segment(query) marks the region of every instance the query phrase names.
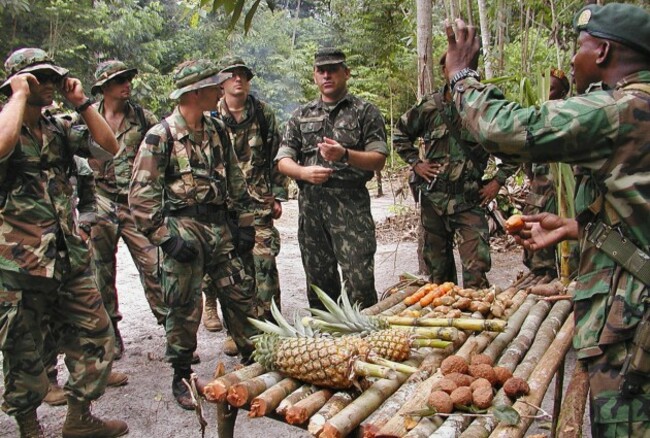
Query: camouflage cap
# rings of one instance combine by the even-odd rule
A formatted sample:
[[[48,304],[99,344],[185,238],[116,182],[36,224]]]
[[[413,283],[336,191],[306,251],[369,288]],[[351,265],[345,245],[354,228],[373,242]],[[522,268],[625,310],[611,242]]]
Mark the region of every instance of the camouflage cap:
[[[96,94],[101,91],[101,86],[110,80],[118,76],[125,76],[134,77],[139,71],[135,68],[129,68],[122,62],[118,60],[108,60],[99,64],[94,74],[96,82],[92,85],[91,92],[92,94]]]
[[[227,79],[231,77],[231,73],[220,72],[219,68],[214,62],[203,59],[186,61],[177,66],[173,74],[173,78],[176,89],[170,95],[170,99],[176,99],[187,92],[203,88],[220,85]]]
[[[643,8],[629,4],[615,3],[609,3],[603,6],[593,4],[585,6],[575,15],[573,23],[574,29],[578,32],[584,31],[595,37],[616,41],[646,54],[650,54],[650,13]]]
[[[23,48],[12,52],[5,62],[4,67],[8,75],[7,78],[0,87],[0,92],[7,94],[11,92],[10,83],[10,78],[19,73],[25,73],[40,70],[50,70],[64,78],[69,72],[68,70],[56,65],[52,58],[43,50],[39,48]]]
[[[336,64],[345,63],[346,57],[344,53],[340,49],[334,48],[320,48],[316,53],[314,57],[314,66],[332,65]]]
[[[237,68],[241,68],[245,70],[247,74],[247,79],[250,81],[255,75],[251,68],[246,65],[242,58],[234,56],[225,56],[220,60],[218,64],[220,68],[220,72],[231,72]]]

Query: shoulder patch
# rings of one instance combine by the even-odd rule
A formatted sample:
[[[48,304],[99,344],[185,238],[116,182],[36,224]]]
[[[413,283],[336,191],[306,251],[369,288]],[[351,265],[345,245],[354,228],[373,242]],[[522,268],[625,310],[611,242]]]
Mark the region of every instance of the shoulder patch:
[[[157,145],[160,143],[161,138],[159,135],[151,134],[147,134],[145,138],[145,142],[148,144]]]

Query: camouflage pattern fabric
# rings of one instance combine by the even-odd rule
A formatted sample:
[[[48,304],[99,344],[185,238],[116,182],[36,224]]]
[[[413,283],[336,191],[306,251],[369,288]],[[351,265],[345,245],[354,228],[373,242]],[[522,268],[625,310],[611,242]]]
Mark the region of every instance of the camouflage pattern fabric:
[[[201,283],[205,274],[211,275],[217,286],[225,321],[242,355],[247,358],[253,350],[250,338],[256,331],[247,321],[246,316],[257,317],[253,312],[254,280],[244,273],[242,262],[234,253],[231,234],[226,224],[226,200],[231,198],[233,207],[239,212],[239,226],[251,226],[254,219],[245,179],[237,163],[234,151],[220,121],[207,117],[203,120],[204,131],[202,139],[193,139],[178,108],[167,118],[174,145],[179,143],[190,152],[189,157],[195,187],[187,187],[180,174],[178,157],[175,149],[170,151],[165,129],[162,124],[155,125],[147,134],[134,163],[129,202],[138,229],[147,235],[153,245],[159,245],[172,236],[181,236],[198,250],[198,256],[190,263],[180,263],[165,254],[162,259],[161,276],[164,303],[170,308],[166,320],[167,344],[167,357],[173,365],[189,367],[192,355],[196,348],[196,335],[202,311]],[[193,205],[213,207],[209,218],[181,216],[176,218],[175,212]]]
[[[395,127],[393,141],[396,150],[403,160],[412,165],[419,161],[420,152],[415,145],[422,138],[424,145],[424,159],[432,163],[438,163],[444,166],[435,183],[431,188],[424,179],[420,186],[422,223],[425,230],[425,241],[423,256],[430,274],[430,280],[435,282],[446,281],[458,282],[453,256],[454,235],[460,235],[459,252],[463,267],[463,287],[488,287],[486,274],[491,268],[488,225],[485,211],[480,208],[480,197],[479,190],[483,184],[482,180],[490,155],[480,148],[473,136],[464,129],[459,129],[459,136],[466,146],[461,146],[451,133],[437,107],[433,95],[425,97],[402,116]],[[495,178],[501,185],[518,169],[516,165],[500,163]],[[456,124],[459,119],[452,102],[443,101],[445,115]],[[438,91],[444,95],[446,87]],[[468,156],[466,149],[472,152],[472,157]]]
[[[352,300],[360,303],[361,307],[367,307],[377,302],[377,296],[374,280],[374,255],[376,251],[375,225],[371,215],[369,195],[365,183],[373,177],[373,173],[339,162],[326,162],[320,154],[317,144],[325,137],[333,138],[346,148],[363,151],[373,151],[387,155],[385,123],[377,107],[349,93],[331,108],[319,99],[306,104],[295,111],[287,124],[286,131],[276,161],[286,157],[304,166],[319,165],[336,169],[327,182],[318,186],[300,182],[299,205],[299,244],[307,280],[307,295],[311,305],[322,309],[322,305],[312,292],[310,285],[314,283],[334,298],[340,295],[341,282],[336,265],[341,267],[346,289]]]
[[[546,212],[557,214],[557,203],[555,186],[552,175],[550,172],[550,165],[545,163],[540,164],[532,163],[531,167],[530,190],[527,196],[523,210],[524,215],[531,215]],[[524,249],[523,263],[533,272],[543,275],[547,273],[557,278],[557,265],[556,248],[554,247],[545,248],[535,251],[531,251]]]
[[[610,90],[603,83],[593,84],[584,95],[561,101],[546,102],[539,108],[521,108],[515,103],[504,101],[503,95],[493,86],[481,84],[473,79],[461,80],[455,89],[455,98],[465,127],[476,136],[487,150],[510,160],[541,162],[565,162],[579,165],[583,173],[576,190],[575,205],[579,225],[580,263],[574,294],[576,329],[573,344],[581,359],[602,357],[608,347],[630,340],[644,312],[643,299],[649,296],[648,287],[625,270],[587,240],[586,224],[599,220],[614,226],[646,253],[650,252],[650,199],[650,156],[645,146],[650,135],[650,95],[633,87],[638,84],[650,84],[650,71],[640,71],[626,77]],[[612,408],[609,413],[600,415],[624,424],[629,418]],[[650,430],[650,409],[641,410],[639,421],[644,422],[645,434]],[[608,361],[611,369],[602,379],[614,379],[620,371],[620,364]],[[647,399],[648,391],[636,398],[625,400],[628,407]],[[591,379],[593,400],[599,398],[597,379]],[[596,430],[601,426],[594,424]]]

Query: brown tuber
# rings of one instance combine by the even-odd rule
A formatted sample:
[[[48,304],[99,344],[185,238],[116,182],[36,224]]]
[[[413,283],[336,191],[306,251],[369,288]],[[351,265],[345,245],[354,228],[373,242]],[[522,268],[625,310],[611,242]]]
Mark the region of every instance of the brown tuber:
[[[472,404],[472,392],[469,386],[463,386],[459,387],[450,394],[451,399],[455,407],[456,406],[468,406]]]
[[[512,377],[507,380],[503,386],[503,389],[506,395],[512,399],[516,399],[520,397],[529,393],[530,389],[528,383],[524,380],[520,378],[516,377]]]
[[[447,378],[444,378],[438,382],[438,389],[447,393],[450,394],[459,386],[451,379]]]
[[[437,413],[451,413],[453,410],[453,403],[450,395],[443,391],[433,391],[429,396],[427,404],[430,408],[435,409]]]
[[[469,368],[469,374],[476,378],[483,378],[488,380],[493,387],[497,381],[496,375],[493,369],[490,365],[486,364],[480,364],[478,365],[471,365]]]
[[[466,374],[468,371],[468,365],[467,361],[463,358],[459,356],[455,355],[451,355],[443,360],[441,364],[440,369],[443,375],[447,375],[453,373],[459,373]]]
[[[507,368],[498,366],[493,368],[494,371],[497,379],[497,385],[501,387],[502,386],[503,386],[508,379],[512,377],[512,372]]]
[[[452,373],[445,376],[445,377],[454,381],[458,387],[465,386],[469,386],[476,379],[471,376],[466,374],[458,373]]]
[[[490,356],[483,354],[475,354],[471,359],[470,364],[473,365],[486,364],[491,366],[493,363],[492,359]]]
[[[479,388],[488,388],[492,391],[492,385],[487,379],[483,378],[479,378],[475,380],[475,381],[471,383],[470,388],[473,392],[474,391]]]
[[[473,403],[477,408],[482,409],[486,409],[490,407],[492,403],[493,399],[493,392],[491,387],[484,387],[482,386],[473,391],[472,395]]]

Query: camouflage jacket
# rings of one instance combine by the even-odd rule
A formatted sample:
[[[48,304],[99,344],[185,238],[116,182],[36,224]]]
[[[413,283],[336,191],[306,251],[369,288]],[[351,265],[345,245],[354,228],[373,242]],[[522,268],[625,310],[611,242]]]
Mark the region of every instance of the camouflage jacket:
[[[530,188],[525,200],[526,204],[540,208],[544,207],[549,199],[556,194],[554,179],[550,169],[550,163],[526,163],[525,166],[530,182]]]
[[[112,158],[103,151],[89,155],[88,161],[94,173],[97,189],[100,194],[119,195],[128,195],[132,169],[136,154],[146,132],[159,121],[154,114],[146,109],[142,109],[144,121],[140,121],[133,104],[129,102],[127,112],[119,131],[115,134],[120,147],[119,152]],[[103,116],[104,112],[103,100],[94,104],[98,112]],[[95,151],[100,147],[91,141],[90,149]]]
[[[245,179],[237,163],[237,159],[222,122],[209,116],[204,116],[204,128],[203,139],[200,145],[192,141],[185,121],[177,107],[170,116],[166,117],[173,140],[174,149],[170,151],[166,130],[162,123],[157,124],[148,131],[135,159],[129,195],[129,204],[138,229],[146,235],[154,245],[159,245],[168,239],[171,235],[165,223],[165,212],[193,205],[207,205],[224,206],[229,199],[238,213],[240,226],[249,226],[253,224],[254,217]],[[188,151],[192,177],[195,187],[188,187],[181,175],[181,166],[176,148],[181,147]]]
[[[520,161],[548,162],[557,161],[580,165],[583,173],[576,189],[575,204],[580,236],[580,265],[575,287],[576,334],[574,344],[580,358],[601,354],[599,345],[612,344],[631,338],[644,310],[642,301],[649,289],[586,239],[588,223],[600,220],[617,227],[619,231],[646,253],[650,252],[650,156],[647,146],[650,135],[650,95],[637,88],[650,85],[650,71],[641,71],[627,77],[610,90],[602,84],[593,84],[586,94],[561,101],[548,101],[539,108],[521,108],[515,103],[504,101],[503,95],[493,86],[481,84],[471,79],[462,80],[455,88],[455,99],[465,126],[491,152],[503,157]]]
[[[73,155],[86,144],[86,127],[74,126],[68,117],[54,117],[44,114],[40,120],[42,135],[42,146],[34,140],[32,133],[23,125],[19,142],[12,153],[0,161],[0,198],[5,198],[0,205],[0,268],[53,279],[55,272],[55,263],[58,251],[64,251],[73,274],[83,271],[89,263],[89,253],[86,245],[77,234],[74,220],[73,189],[69,179],[75,168]]]
[[[344,147],[360,151],[375,151],[385,155],[388,154],[384,119],[376,106],[348,93],[338,102],[332,106],[325,104],[319,98],[297,109],[292,115],[287,124],[285,134],[275,161],[289,157],[303,166],[318,165],[335,169],[330,179],[349,182],[365,182],[371,179],[375,173],[350,166],[346,163],[324,161],[317,145],[326,137],[334,139]]]
[[[255,206],[256,216],[267,217],[271,215],[272,203],[273,199],[287,200],[288,177],[279,172],[272,160],[278,152],[280,141],[280,136],[274,112],[267,104],[250,96],[243,114],[242,122],[238,122],[233,118],[225,104],[225,99],[221,99],[218,105],[217,116],[224,122],[232,144],[235,150],[240,167],[247,181],[249,193]],[[259,121],[257,117],[256,105],[260,104],[262,115],[266,122],[268,130],[265,150]]]
[[[78,222],[82,222],[90,224],[94,224],[97,220],[97,213],[96,190],[94,174],[86,159],[75,155],[74,158],[76,171],[74,176],[76,180],[75,188],[76,192],[78,218]]]
[[[420,186],[420,191],[432,204],[439,214],[452,214],[464,211],[474,207],[480,203],[479,189],[482,185],[481,181],[488,163],[489,155],[475,140],[467,130],[461,128],[458,114],[452,102],[443,101],[444,109],[449,120],[458,125],[458,132],[466,147],[464,149],[452,135],[437,107],[433,95],[427,95],[402,116],[397,123],[393,135],[393,143],[396,151],[404,161],[412,165],[418,162],[420,155],[416,142],[422,138],[424,146],[423,159],[444,165],[444,170],[438,177],[435,184],[429,189],[427,182],[423,180]],[[517,169],[517,165],[500,163],[495,178],[502,185]],[[446,88],[439,91],[443,96]],[[469,156],[467,151],[473,155]]]

